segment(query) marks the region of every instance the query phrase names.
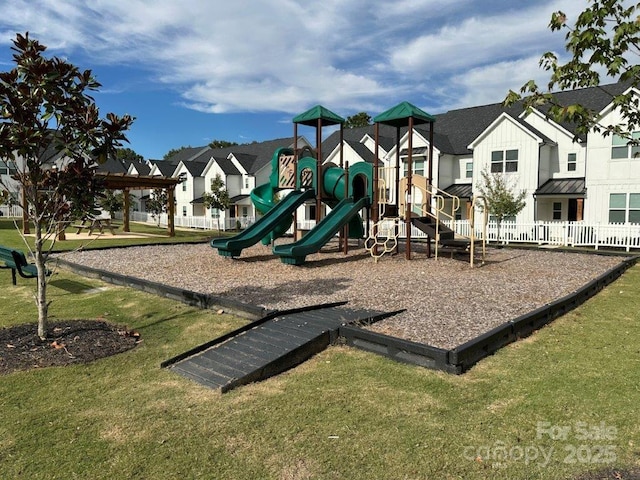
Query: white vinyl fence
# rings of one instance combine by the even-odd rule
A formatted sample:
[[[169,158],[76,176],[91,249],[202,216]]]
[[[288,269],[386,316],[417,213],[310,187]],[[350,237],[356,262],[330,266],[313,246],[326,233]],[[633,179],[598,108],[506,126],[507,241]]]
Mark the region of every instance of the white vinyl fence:
[[[489,222],[487,229],[487,241],[508,244],[521,243],[578,247],[609,248],[617,248],[627,250],[640,249],[640,224],[589,224],[582,222],[565,222],[561,221],[524,223],[509,222],[503,221],[499,230],[496,222]],[[175,227],[218,230],[217,219],[205,217],[179,216],[175,217]],[[220,220],[220,230],[236,230],[238,226],[243,230],[255,222],[255,217],[239,217]],[[455,223],[455,233],[470,237],[470,226],[468,221],[460,220]],[[158,224],[149,213],[132,212],[131,220]],[[315,220],[298,221],[298,228],[308,230],[315,226]],[[411,234],[413,238],[425,238],[426,234],[412,226]],[[402,221],[399,225],[399,238],[405,238],[406,224]],[[167,215],[163,213],[160,217],[160,225],[167,227]],[[483,229],[476,227],[476,237],[481,238]],[[449,226],[452,222],[442,222]],[[288,234],[294,231],[291,227]]]

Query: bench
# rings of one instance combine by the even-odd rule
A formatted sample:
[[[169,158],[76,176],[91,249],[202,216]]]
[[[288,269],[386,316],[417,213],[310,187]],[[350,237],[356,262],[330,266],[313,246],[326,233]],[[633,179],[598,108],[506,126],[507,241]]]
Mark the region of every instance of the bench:
[[[13,285],[16,285],[16,272],[23,278],[37,278],[37,269],[35,264],[28,263],[23,252],[3,246],[0,246],[0,261],[3,261],[5,265],[0,267],[0,268],[11,269],[12,271],[12,281]],[[50,275],[52,272],[46,269],[46,275]]]

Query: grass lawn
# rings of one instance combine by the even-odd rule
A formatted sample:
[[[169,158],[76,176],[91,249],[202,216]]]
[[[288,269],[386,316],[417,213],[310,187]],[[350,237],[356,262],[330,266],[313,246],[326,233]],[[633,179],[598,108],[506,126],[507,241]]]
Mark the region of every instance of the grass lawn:
[[[175,229],[175,237],[169,237],[166,229],[143,223],[130,222],[130,232],[160,235],[159,237],[139,238],[119,238],[106,233],[97,241],[78,240],[72,240],[56,241],[54,251],[60,251],[74,250],[82,246],[86,249],[149,244],[204,242],[217,235],[227,235],[227,233],[207,230],[193,230]],[[14,220],[2,218],[0,222],[0,245],[26,250],[24,242],[17,232]],[[32,249],[34,243],[33,236],[27,236],[26,239]],[[67,232],[76,232],[76,228],[68,227]],[[22,226],[22,220],[18,219],[18,225]]]
[[[334,346],[286,374],[221,395],[158,367],[162,361],[241,325],[245,320],[196,309],[140,292],[60,272],[51,280],[51,315],[56,318],[102,318],[138,330],[144,341],[131,351],[89,364],[36,370],[0,376],[0,479],[184,479],[550,479],[573,478],[588,471],[640,465],[640,266],[635,266],[595,298],[527,339],[507,347],[483,361],[463,376],[453,376],[399,363],[347,347]],[[8,271],[0,271],[0,327],[34,321],[33,283],[21,278],[13,288]]]

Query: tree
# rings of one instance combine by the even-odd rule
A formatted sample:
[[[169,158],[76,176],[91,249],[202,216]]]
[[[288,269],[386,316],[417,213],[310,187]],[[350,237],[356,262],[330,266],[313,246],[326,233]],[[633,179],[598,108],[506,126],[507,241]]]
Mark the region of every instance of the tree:
[[[116,192],[110,189],[104,191],[99,201],[100,206],[105,210],[108,211],[111,217],[114,217],[115,213],[123,210],[124,204],[124,192]]]
[[[629,61],[640,53],[639,39],[640,23],[636,11],[640,8],[640,4],[628,6],[626,0],[590,0],[590,5],[578,17],[573,28],[567,25],[567,16],[561,11],[553,13],[548,27],[553,31],[567,29],[565,47],[570,57],[563,65],[555,53],[549,51],[541,56],[540,67],[552,73],[547,87],[548,91],[544,93],[532,79],[521,87],[520,94],[510,90],[504,103],[508,106],[520,101],[525,94],[523,105],[528,110],[535,108],[549,108],[547,113],[554,121],[575,123],[577,135],[586,135],[591,131],[600,132],[604,135],[616,134],[633,140],[631,133],[634,126],[640,126],[640,115],[639,102],[633,92],[612,96],[612,101],[620,110],[626,122],[617,124],[601,125],[599,113],[578,104],[562,105],[551,92],[555,87],[563,90],[599,86],[601,81],[601,72],[610,78],[629,83],[630,87],[637,87],[640,81],[640,66]]]
[[[34,256],[37,269],[36,303],[38,311],[38,336],[45,340],[48,314],[47,287],[45,263],[54,244],[57,231],[69,221],[93,209],[98,186],[94,174],[97,163],[115,154],[115,150],[126,140],[124,133],[134,121],[129,115],[119,117],[109,112],[102,120],[93,99],[87,92],[97,90],[100,86],[89,70],[81,71],[75,66],[57,57],[45,58],[46,47],[26,35],[17,34],[12,47],[15,69],[0,74],[0,157],[14,172],[11,178],[19,184],[23,192],[23,198],[18,201],[35,229]],[[50,248],[45,250],[45,240],[50,240]],[[1,185],[9,191],[8,185]]]
[[[516,216],[525,206],[526,191],[520,191],[517,195],[509,184],[505,175],[501,173],[491,173],[484,170],[480,173],[483,179],[483,183],[479,188],[480,194],[484,199],[486,205],[490,215],[495,216],[497,223],[497,238],[500,239],[501,224],[505,217]]]
[[[157,225],[160,226],[160,215],[167,212],[168,195],[165,189],[154,189],[146,203],[146,209],[150,212],[152,217],[157,221]]]
[[[203,196],[203,200],[205,208],[210,209],[216,209],[219,211],[223,211],[229,208],[229,196],[224,182],[219,173],[211,182],[211,192],[205,192]],[[217,223],[218,230],[220,230],[220,216],[218,212]]]
[[[369,114],[365,112],[361,112],[348,117],[347,118],[344,124],[344,128],[348,129],[367,126],[371,125],[372,120]]]
[[[130,148],[118,148],[116,151],[116,159],[120,161],[129,161],[129,162],[133,161],[140,162],[144,161],[144,156],[140,155]]]
[[[208,144],[209,147],[213,149],[225,148],[238,145],[239,144],[235,142],[231,142],[223,140],[214,140]]]

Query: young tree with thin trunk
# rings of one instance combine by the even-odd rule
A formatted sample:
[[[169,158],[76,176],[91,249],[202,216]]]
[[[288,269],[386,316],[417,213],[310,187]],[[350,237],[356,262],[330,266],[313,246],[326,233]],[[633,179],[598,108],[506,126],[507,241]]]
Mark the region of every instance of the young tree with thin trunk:
[[[206,209],[217,209],[219,212],[228,209],[230,204],[228,191],[226,190],[226,186],[223,180],[218,173],[215,178],[211,182],[211,192],[205,192],[203,196],[203,202]],[[218,212],[217,223],[218,230],[220,230],[220,215]]]
[[[485,204],[488,208],[489,214],[495,218],[497,223],[497,238],[500,239],[501,224],[505,217],[514,217],[523,210],[526,204],[526,192],[522,191],[516,193],[503,173],[491,173],[484,170],[480,173],[483,179],[483,183],[479,188],[480,194],[484,199]]]
[[[45,263],[55,242],[57,231],[69,222],[93,209],[98,186],[94,176],[97,163],[113,155],[126,139],[124,133],[133,122],[133,118],[127,115],[120,117],[110,113],[102,120],[93,99],[88,93],[101,87],[89,70],[83,71],[58,57],[46,58],[44,54],[46,47],[27,35],[17,34],[12,47],[15,66],[11,71],[0,73],[0,157],[14,172],[12,177],[24,192],[18,202],[26,213],[28,221],[33,224],[35,237],[33,252],[37,269],[36,303],[38,311],[38,336],[44,340],[47,335],[46,326],[48,315],[47,287]],[[50,241],[49,249],[45,248],[45,241]]]
[[[150,212],[152,217],[156,220],[158,228],[160,225],[161,214],[168,212],[168,195],[166,190],[162,189],[154,189],[149,199],[146,204],[146,209]]]

